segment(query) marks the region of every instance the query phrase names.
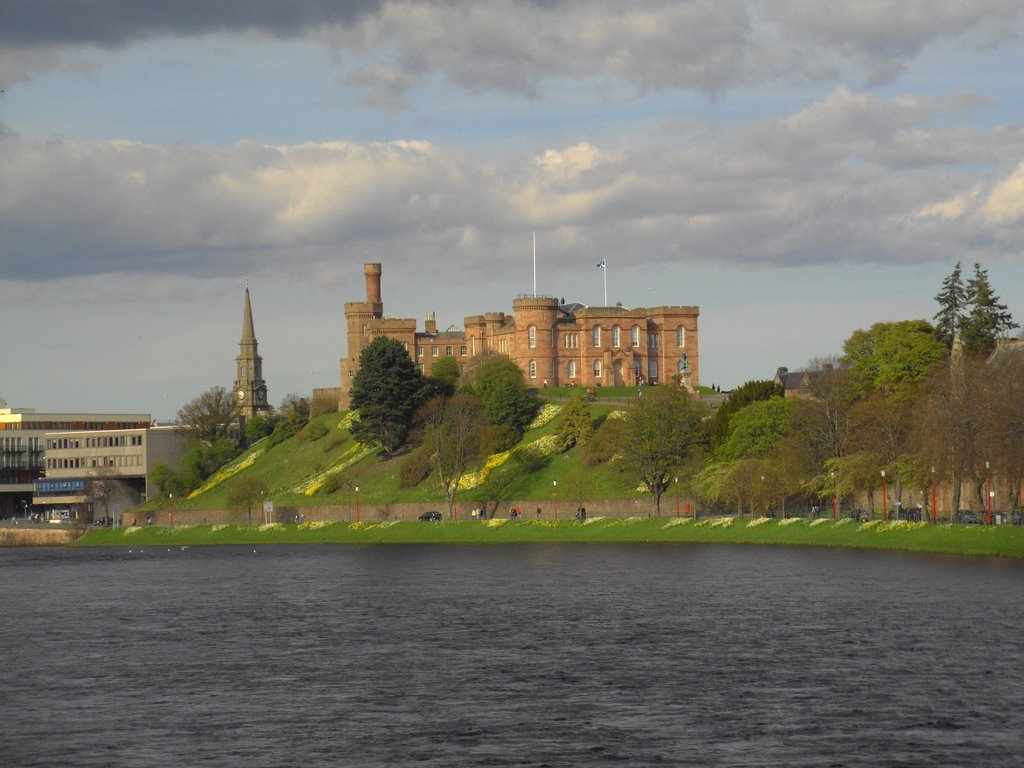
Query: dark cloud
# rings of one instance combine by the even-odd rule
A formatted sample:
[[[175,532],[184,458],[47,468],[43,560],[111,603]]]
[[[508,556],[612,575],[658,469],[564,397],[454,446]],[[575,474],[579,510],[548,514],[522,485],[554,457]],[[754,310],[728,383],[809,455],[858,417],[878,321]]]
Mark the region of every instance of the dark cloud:
[[[299,35],[311,28],[327,25],[352,23],[364,15],[377,12],[383,0],[346,0],[339,2],[324,0],[176,0],[170,2],[154,2],[143,0],[1,0],[0,5],[0,44],[26,47],[76,44],[115,47],[154,36],[190,36],[210,33],[255,30],[274,36],[287,37]]]

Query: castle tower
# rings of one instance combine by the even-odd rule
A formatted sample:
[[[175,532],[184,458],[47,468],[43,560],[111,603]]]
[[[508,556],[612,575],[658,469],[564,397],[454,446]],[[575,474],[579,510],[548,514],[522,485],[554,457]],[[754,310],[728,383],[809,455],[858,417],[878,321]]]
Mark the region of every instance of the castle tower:
[[[242,335],[239,343],[240,351],[236,359],[236,379],[234,385],[234,392],[238,403],[240,415],[244,418],[249,418],[260,412],[269,410],[266,383],[262,376],[262,359],[257,350],[257,341],[255,337],[249,289],[247,284],[245,290]]]

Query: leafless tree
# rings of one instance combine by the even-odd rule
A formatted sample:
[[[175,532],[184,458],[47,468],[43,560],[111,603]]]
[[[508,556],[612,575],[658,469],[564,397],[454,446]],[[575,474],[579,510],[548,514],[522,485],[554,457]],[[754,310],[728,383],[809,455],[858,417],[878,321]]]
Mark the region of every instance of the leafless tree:
[[[177,419],[188,439],[201,441],[208,444],[218,439],[228,436],[235,426],[234,422],[238,412],[238,406],[234,394],[224,387],[216,386],[204,392],[186,404],[178,411]]]

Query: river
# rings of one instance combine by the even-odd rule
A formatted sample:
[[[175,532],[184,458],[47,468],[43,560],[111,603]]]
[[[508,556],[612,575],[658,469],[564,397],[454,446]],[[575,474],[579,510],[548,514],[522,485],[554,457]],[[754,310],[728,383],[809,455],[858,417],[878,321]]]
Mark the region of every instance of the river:
[[[116,549],[0,549],[0,714],[0,765],[6,766],[441,766],[1006,766],[1018,764],[1024,751],[1024,613],[1021,609],[1024,564],[1012,560],[828,549],[707,545],[419,545],[415,546],[285,546]]]

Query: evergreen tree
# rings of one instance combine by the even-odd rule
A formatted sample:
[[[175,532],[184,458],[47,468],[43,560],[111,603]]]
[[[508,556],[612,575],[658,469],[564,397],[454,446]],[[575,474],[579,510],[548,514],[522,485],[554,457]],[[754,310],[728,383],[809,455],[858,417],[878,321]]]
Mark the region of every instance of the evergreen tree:
[[[593,435],[592,419],[589,405],[586,399],[586,391],[582,388],[574,388],[566,405],[562,410],[559,417],[557,436],[559,450],[566,451],[577,445],[586,447]]]
[[[934,317],[936,338],[948,348],[952,347],[954,334],[962,330],[962,325],[967,303],[967,291],[963,283],[961,265],[958,261],[953,271],[943,282],[941,291],[934,297],[940,308]]]
[[[999,297],[994,294],[988,278],[987,271],[981,268],[980,264],[974,263],[974,274],[966,285],[967,303],[971,309],[962,322],[961,336],[965,352],[969,354],[987,354],[994,349],[997,338],[1012,329],[1018,327],[1004,304],[999,303]]]
[[[353,379],[351,394],[351,409],[359,411],[359,420],[353,425],[352,434],[361,442],[380,445],[386,453],[392,453],[403,445],[412,423],[414,413],[421,402],[425,391],[424,379],[401,342],[382,336],[374,339],[361,353],[359,368]]]

